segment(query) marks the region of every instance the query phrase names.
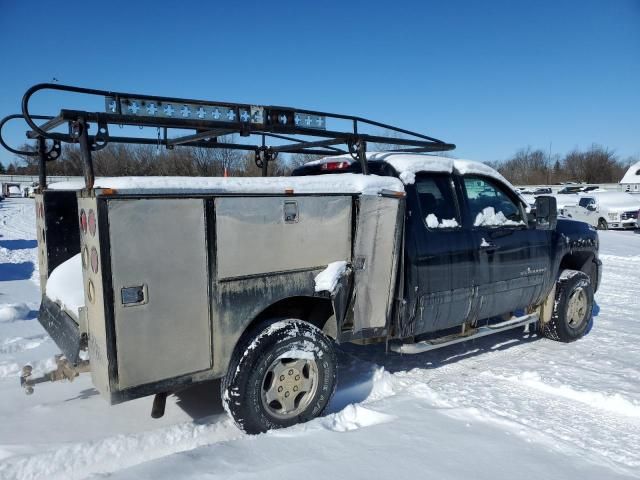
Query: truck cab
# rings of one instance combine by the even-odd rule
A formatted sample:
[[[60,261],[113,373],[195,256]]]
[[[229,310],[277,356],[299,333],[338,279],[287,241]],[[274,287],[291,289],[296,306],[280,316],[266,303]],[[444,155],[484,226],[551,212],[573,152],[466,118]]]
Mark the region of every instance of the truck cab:
[[[526,310],[532,305],[539,305],[548,294],[557,278],[559,266],[566,251],[562,246],[563,239],[576,237],[576,228],[586,240],[586,247],[591,253],[583,255],[577,262],[589,275],[594,288],[598,287],[601,265],[593,248],[597,243],[597,234],[585,224],[567,226],[564,220],[540,224],[530,215],[528,203],[517,190],[497,172],[482,163],[436,156],[381,153],[370,153],[368,157],[370,171],[398,177],[405,184],[406,200],[404,250],[404,310],[397,325],[399,337],[428,334],[466,325],[472,325],[482,320]],[[361,169],[357,162],[341,157],[318,160],[299,167],[292,175],[314,175],[337,170],[357,172]],[[540,202],[556,199],[542,196]]]

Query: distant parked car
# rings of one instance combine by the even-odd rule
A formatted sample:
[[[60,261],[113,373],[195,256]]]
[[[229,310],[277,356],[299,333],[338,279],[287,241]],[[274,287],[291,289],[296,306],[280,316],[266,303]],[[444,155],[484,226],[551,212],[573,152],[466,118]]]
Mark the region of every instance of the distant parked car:
[[[582,190],[583,187],[579,186],[571,185],[573,186],[566,186],[559,190],[557,194],[573,194],[577,193]]]
[[[577,205],[568,205],[564,207],[563,212],[565,215],[578,220],[586,222],[602,230],[610,228],[637,228],[638,212],[640,209],[640,200],[632,195],[626,193],[614,192],[603,192],[601,193],[593,193],[580,196]]]
[[[542,187],[535,189],[533,193],[535,195],[543,195],[552,194],[552,189],[548,187]]]

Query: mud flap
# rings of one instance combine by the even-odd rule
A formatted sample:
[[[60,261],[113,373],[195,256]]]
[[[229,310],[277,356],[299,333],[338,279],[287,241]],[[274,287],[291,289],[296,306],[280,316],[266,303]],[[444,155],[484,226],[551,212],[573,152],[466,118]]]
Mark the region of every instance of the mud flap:
[[[353,286],[353,270],[348,267],[346,271],[339,280],[335,291],[331,298],[333,308],[336,319],[337,331],[340,332],[347,316],[347,310],[349,306],[352,295],[351,294]]]

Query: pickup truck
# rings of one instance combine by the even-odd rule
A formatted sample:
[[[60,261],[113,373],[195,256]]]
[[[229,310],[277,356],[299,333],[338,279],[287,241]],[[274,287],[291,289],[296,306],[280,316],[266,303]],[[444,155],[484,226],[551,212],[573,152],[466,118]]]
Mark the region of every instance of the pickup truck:
[[[42,303],[38,319],[62,351],[58,370],[37,379],[26,366],[20,381],[29,394],[38,382],[72,377],[89,370],[95,387],[110,404],[155,394],[152,416],[162,416],[167,395],[192,384],[220,378],[222,403],[239,427],[252,434],[288,426],[320,416],[334,393],[337,380],[336,345],[346,342],[386,344],[390,353],[415,354],[511,329],[532,327],[549,339],[567,343],[581,338],[590,326],[594,294],[601,278],[597,231],[586,223],[557,217],[555,197],[538,196],[534,215],[506,178],[484,164],[432,155],[397,152],[367,153],[365,141],[380,143],[381,137],[362,133],[362,124],[385,125],[356,117],[334,116],[353,121],[353,131],[323,129],[331,114],[270,107],[218,104],[162,98],[166,116],[160,119],[138,112],[160,97],[135,96],[55,85],[35,86],[23,98],[23,118],[30,126],[41,160],[40,188],[35,199]],[[302,166],[290,177],[234,178],[146,177],[94,178],[90,151],[109,136],[88,136],[85,120],[90,119],[106,130],[109,125],[170,125],[174,128],[197,128],[197,134],[184,137],[184,144],[216,148],[218,144],[202,138],[216,135],[213,127],[267,136],[289,140],[283,133],[311,135],[310,124],[321,126],[320,139],[256,150],[256,163],[266,171],[270,155],[277,151],[323,154],[327,157]],[[28,111],[29,96],[40,87],[106,96],[107,114],[66,110],[38,125]],[[47,139],[79,143],[84,160],[85,181],[46,185]],[[227,124],[168,118],[167,106],[231,113]],[[442,151],[454,146],[414,133],[413,139],[386,138],[400,150]],[[259,121],[235,125],[249,111]],[[166,148],[179,141],[166,136],[157,141]],[[50,132],[68,121],[70,134]],[[334,147],[343,141],[349,147],[346,154]]]
[[[621,229],[636,228],[636,224],[640,207],[640,200],[633,195],[627,193],[617,192],[605,192],[591,192],[579,195],[575,204],[563,206],[562,213],[567,216],[587,223],[599,229],[604,230],[611,228],[616,229]]]

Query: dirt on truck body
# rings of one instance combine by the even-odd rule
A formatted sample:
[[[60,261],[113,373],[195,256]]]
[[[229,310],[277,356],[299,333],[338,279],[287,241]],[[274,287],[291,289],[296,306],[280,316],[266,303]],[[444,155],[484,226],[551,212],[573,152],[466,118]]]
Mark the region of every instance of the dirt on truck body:
[[[303,422],[322,414],[336,387],[336,344],[347,342],[385,342],[389,352],[417,353],[510,329],[532,326],[549,338],[566,342],[581,338],[590,323],[593,296],[601,277],[597,231],[585,223],[558,218],[554,197],[538,196],[534,216],[509,182],[487,165],[426,154],[456,147],[431,137],[361,118],[306,110],[158,97],[45,84],[29,88],[23,100],[23,112],[1,121],[25,119],[37,149],[21,153],[2,142],[12,152],[39,156],[41,169],[36,205],[42,298],[39,320],[65,356],[58,359],[58,370],[36,379],[26,367],[20,382],[31,393],[37,382],[69,378],[89,370],[95,387],[112,404],[156,394],[152,416],[162,415],[167,394],[195,383],[221,377],[223,405],[243,430],[255,433]],[[263,178],[124,177],[94,178],[91,153],[112,142],[149,144],[146,137],[109,137],[110,125],[135,125],[166,130],[158,145],[168,147],[232,148],[253,151]],[[63,110],[54,117],[30,115],[30,96],[47,89],[100,97],[105,102],[105,112]],[[59,157],[62,142],[78,143],[84,163],[84,181],[46,185],[46,163]],[[305,153],[323,157],[298,168],[292,177],[268,177],[269,163],[280,153]],[[232,133],[259,140],[255,143],[219,143],[216,138]],[[388,143],[390,152],[367,153],[367,143]],[[402,138],[367,133],[367,129],[383,128],[402,134]]]

